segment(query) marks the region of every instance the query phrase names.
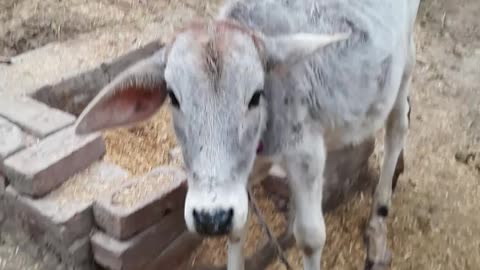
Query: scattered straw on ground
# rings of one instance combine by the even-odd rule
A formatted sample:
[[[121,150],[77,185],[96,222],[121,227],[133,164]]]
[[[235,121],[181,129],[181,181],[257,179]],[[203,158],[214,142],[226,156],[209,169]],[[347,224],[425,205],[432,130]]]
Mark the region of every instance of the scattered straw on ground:
[[[134,175],[140,175],[149,172],[151,169],[161,165],[168,165],[170,160],[169,153],[175,146],[176,142],[175,137],[171,125],[171,118],[167,108],[165,105],[154,118],[145,123],[129,129],[121,129],[106,132],[104,136],[107,150],[106,159],[126,169]]]
[[[128,176],[123,170],[112,164],[107,164],[95,163],[85,170],[76,174],[68,180],[57,189],[51,193],[47,195],[47,197],[56,201],[60,205],[76,203],[89,203],[98,198],[104,196],[110,191],[116,188],[119,184],[125,182]]]
[[[171,190],[171,187],[174,183],[174,175],[165,173],[151,176],[153,175],[147,175],[143,177],[137,178],[137,182],[121,190],[114,193],[112,197],[112,204],[113,204],[125,207],[130,207],[135,205],[139,202],[143,200],[147,199],[160,190]]]

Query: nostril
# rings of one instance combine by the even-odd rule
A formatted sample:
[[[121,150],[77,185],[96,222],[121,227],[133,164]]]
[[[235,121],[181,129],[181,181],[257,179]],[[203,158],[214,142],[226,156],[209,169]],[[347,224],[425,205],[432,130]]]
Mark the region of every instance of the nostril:
[[[230,221],[232,215],[230,211],[230,210],[228,211],[221,211],[217,212],[217,222],[220,225],[228,224]]]
[[[195,222],[198,222],[199,218],[198,212],[194,209],[193,212],[193,217]]]
[[[193,215],[194,221],[197,225],[201,225],[206,222],[204,215],[200,212],[196,211],[198,210],[193,210]]]
[[[223,224],[225,224],[225,226],[229,226],[231,224],[233,216],[234,213],[233,208],[231,208],[227,211],[223,213],[224,217],[222,221]]]
[[[192,212],[194,223],[195,228],[198,233],[203,234],[206,232],[206,228],[207,224],[205,224],[205,219],[203,214],[194,209]]]

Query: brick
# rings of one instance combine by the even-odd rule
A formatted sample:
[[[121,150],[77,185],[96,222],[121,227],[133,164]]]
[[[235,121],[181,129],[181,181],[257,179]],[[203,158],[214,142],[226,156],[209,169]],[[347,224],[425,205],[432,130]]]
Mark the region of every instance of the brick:
[[[51,108],[46,105],[28,97],[15,96],[0,94],[0,115],[18,125],[23,129],[32,134],[40,138],[43,138],[61,129],[73,124],[76,121],[74,116],[57,109]]]
[[[97,232],[91,236],[91,241],[95,261],[99,264],[111,270],[133,270],[144,269],[145,265],[149,263],[173,241],[186,230],[183,215],[183,211],[177,210],[169,214],[158,223],[150,227],[144,231],[125,241],[119,241],[109,236],[102,232]]]
[[[8,158],[4,161],[4,171],[11,184],[21,193],[33,196],[43,196],[57,187],[74,174],[84,169],[103,156],[105,152],[105,145],[103,139],[99,133],[92,134],[87,136],[77,136],[74,132],[74,127],[69,127],[44,139],[44,140]]]
[[[4,118],[0,117],[0,163],[6,158],[17,151],[25,147],[26,143],[25,141],[26,135],[19,127]]]
[[[6,180],[4,176],[0,174],[0,198],[2,197],[5,191],[5,189],[7,185]]]
[[[68,179],[61,187],[41,198],[35,199],[18,194],[13,188],[9,188],[7,198],[10,211],[9,216],[14,217],[22,226],[26,233],[35,240],[61,257],[63,261],[76,266],[90,262],[91,264],[93,258],[90,247],[90,234],[93,228],[93,221],[92,204],[95,197],[104,195],[104,189],[127,180],[128,174],[118,166],[104,161],[98,161],[90,166],[85,170]]]
[[[75,242],[61,253],[62,260],[72,265],[77,265],[82,264],[88,262],[93,262],[93,258],[91,250],[90,237],[88,236],[81,239],[76,240]]]
[[[169,246],[156,258],[143,269],[146,270],[171,269],[177,269],[189,262],[188,259],[194,250],[201,244],[202,240],[200,236],[193,234],[187,231],[185,231]]]
[[[165,173],[172,173],[174,176],[172,180],[172,184],[162,190],[159,190],[143,200],[131,207],[124,207],[115,204],[110,200],[115,192],[127,188],[140,179],[133,179],[127,184],[112,192],[110,196],[95,201],[93,205],[95,221],[98,227],[102,228],[108,235],[120,240],[125,240],[152,225],[159,222],[167,213],[177,209],[183,210],[187,188],[185,174],[178,168],[163,166],[150,171],[147,175],[152,176],[159,175]],[[138,178],[144,178],[143,176]]]
[[[70,246],[77,239],[87,236],[90,232],[93,226],[91,207],[88,203],[80,203],[63,206],[56,204],[54,200],[44,199],[40,199],[36,200],[29,197],[20,195],[12,186],[8,186],[5,191],[5,197],[7,204],[11,209],[16,219],[23,224],[24,229],[35,239],[40,240],[47,238],[55,248],[60,249]]]
[[[124,170],[117,166],[104,161],[99,161],[90,166],[85,170],[68,179],[66,183],[46,196],[36,199],[20,195],[12,187],[7,192],[14,209],[14,213],[32,226],[33,231],[43,231],[48,232],[50,238],[58,239],[60,245],[59,249],[72,245],[75,240],[88,235],[93,227],[93,215],[92,206],[95,196],[100,196],[104,195],[104,190],[109,186],[113,186],[127,179],[128,174]]]

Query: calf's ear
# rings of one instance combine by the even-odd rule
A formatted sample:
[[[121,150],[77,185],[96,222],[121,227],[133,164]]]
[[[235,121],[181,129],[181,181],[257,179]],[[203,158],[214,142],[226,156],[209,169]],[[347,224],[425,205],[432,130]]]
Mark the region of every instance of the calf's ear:
[[[267,36],[261,36],[260,38],[263,42],[262,52],[267,62],[267,69],[273,68],[279,65],[293,65],[307,58],[321,49],[328,45],[348,39],[351,33],[341,33],[330,35],[306,33],[297,33],[295,34],[288,34],[271,37]]]
[[[167,94],[164,76],[165,63],[164,58],[164,50],[162,49],[148,58],[141,60],[129,68],[122,72],[111,82],[104,87],[95,98],[91,101],[78,118],[75,129],[77,135],[86,134],[102,130],[130,125],[147,119],[154,115],[164,102]]]

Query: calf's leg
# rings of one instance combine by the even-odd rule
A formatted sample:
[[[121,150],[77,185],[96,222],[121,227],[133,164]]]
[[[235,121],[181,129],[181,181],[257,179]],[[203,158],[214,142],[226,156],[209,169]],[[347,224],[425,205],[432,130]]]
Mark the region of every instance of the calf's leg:
[[[412,73],[415,61],[415,46],[412,39],[411,44],[410,55],[404,72],[396,101],[393,109],[390,113],[386,125],[384,158],[379,181],[376,187],[374,195],[370,218],[366,233],[367,256],[365,266],[365,270],[382,270],[387,268],[391,260],[391,254],[387,247],[387,228],[386,219],[390,210],[392,192],[397,182],[392,178],[398,178],[399,174],[395,175],[399,167],[403,167],[403,152],[409,124],[409,102],[408,98],[411,81]]]
[[[245,268],[245,261],[243,251],[243,247],[245,240],[245,230],[242,230],[241,234],[239,235],[230,235],[228,241],[227,246],[228,244],[227,255],[227,269],[230,270],[244,270]]]
[[[314,136],[309,136],[308,138],[304,138],[303,142],[294,150],[285,155],[284,164],[291,187],[293,203],[295,214],[293,225],[293,231],[297,244],[303,253],[303,258],[304,270],[320,270],[321,255],[326,236],[324,219],[322,211],[322,192],[324,180],[323,175],[326,152],[322,139]]]
[[[392,191],[394,192],[397,186],[398,180],[398,179],[402,173],[403,175],[404,169],[405,158],[404,155],[404,150],[402,150],[398,159],[396,167],[394,172],[392,186]],[[408,124],[410,124],[410,120],[411,106],[410,99],[411,98],[407,97],[408,109],[409,107],[407,114]]]

